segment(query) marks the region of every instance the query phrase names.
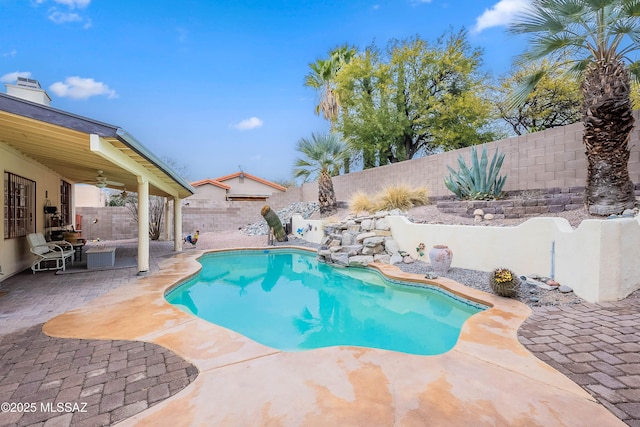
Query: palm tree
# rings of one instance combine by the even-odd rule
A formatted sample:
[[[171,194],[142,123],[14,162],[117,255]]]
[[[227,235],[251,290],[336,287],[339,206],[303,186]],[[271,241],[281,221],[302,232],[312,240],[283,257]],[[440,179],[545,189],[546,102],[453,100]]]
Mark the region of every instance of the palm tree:
[[[331,177],[337,175],[345,159],[349,157],[350,152],[345,144],[341,140],[337,134],[332,133],[317,135],[312,133],[311,139],[303,138],[298,141],[296,148],[304,157],[295,160],[294,175],[297,178],[302,177],[305,181],[313,177],[318,176],[318,197],[321,213],[334,212],[337,208],[337,203]]]
[[[305,78],[305,86],[312,87],[320,92],[319,102],[315,109],[315,113],[319,116],[321,112],[324,118],[330,121],[332,130],[338,118],[339,112],[339,101],[335,92],[335,78],[342,66],[350,62],[356,52],[355,48],[345,45],[330,50],[328,59],[319,59],[315,62],[309,64],[311,71]]]
[[[547,57],[562,58],[572,65],[571,72],[580,78],[583,98],[581,115],[584,126],[583,141],[585,145],[588,164],[585,203],[590,213],[598,215],[616,214],[635,206],[634,186],[630,179],[628,171],[629,150],[628,145],[634,122],[630,97],[630,71],[637,79],[640,64],[628,58],[628,54],[638,49],[637,42],[640,38],[640,0],[532,0],[530,7],[509,27],[512,33],[530,35],[530,50],[523,55],[524,60],[535,60]],[[517,101],[522,101],[544,75],[541,71],[531,76],[515,97]]]

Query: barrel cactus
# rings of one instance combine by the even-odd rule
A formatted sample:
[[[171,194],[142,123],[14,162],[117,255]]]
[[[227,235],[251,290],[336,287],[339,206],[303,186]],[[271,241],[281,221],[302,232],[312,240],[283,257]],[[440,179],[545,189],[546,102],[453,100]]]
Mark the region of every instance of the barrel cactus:
[[[517,275],[510,270],[505,268],[497,268],[491,273],[490,280],[490,285],[492,289],[497,295],[505,297],[514,297],[517,295],[517,291],[520,284],[520,280]]]

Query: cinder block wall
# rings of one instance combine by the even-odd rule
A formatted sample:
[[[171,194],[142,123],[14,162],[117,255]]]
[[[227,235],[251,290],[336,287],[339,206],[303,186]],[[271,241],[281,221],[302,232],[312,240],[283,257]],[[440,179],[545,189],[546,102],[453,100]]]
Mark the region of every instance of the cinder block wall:
[[[571,125],[489,143],[485,144],[491,157],[497,148],[506,155],[501,171],[501,175],[508,175],[504,191],[558,188],[583,187],[586,182],[586,171],[587,165],[584,146],[582,142],[583,125],[578,123]],[[334,177],[333,182],[338,200],[347,201],[356,190],[374,193],[387,186],[399,183],[405,183],[411,186],[427,186],[431,196],[440,197],[453,195],[444,184],[444,178],[449,175],[447,165],[458,170],[458,156],[462,155],[468,166],[470,163],[470,147]],[[637,125],[631,136],[630,144],[631,154],[629,162],[629,171],[633,183],[640,183],[640,132]],[[317,200],[317,182],[302,185],[303,200],[308,201]],[[637,124],[640,124],[640,114],[638,110],[634,114]],[[478,147],[480,155],[482,146]]]

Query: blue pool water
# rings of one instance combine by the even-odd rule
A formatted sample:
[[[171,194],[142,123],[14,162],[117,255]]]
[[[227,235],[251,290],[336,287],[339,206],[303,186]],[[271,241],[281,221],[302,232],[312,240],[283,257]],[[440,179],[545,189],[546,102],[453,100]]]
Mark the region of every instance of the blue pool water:
[[[207,321],[233,330],[265,345],[286,351],[295,351],[342,345],[371,347],[422,355],[443,354],[456,344],[462,324],[472,315],[487,308],[483,305],[468,301],[434,287],[420,287],[406,283],[390,281],[374,270],[355,268],[337,268],[317,262],[315,253],[285,249],[268,250],[233,251],[208,254],[199,259],[203,267],[199,274],[169,292],[166,296],[168,302]]]

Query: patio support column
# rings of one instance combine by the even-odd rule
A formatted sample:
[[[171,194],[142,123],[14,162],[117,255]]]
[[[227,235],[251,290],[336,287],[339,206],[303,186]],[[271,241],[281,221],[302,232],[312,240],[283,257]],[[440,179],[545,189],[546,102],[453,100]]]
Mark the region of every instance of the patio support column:
[[[138,274],[144,273],[149,270],[149,181],[144,177],[138,176],[138,228]]]
[[[174,216],[174,227],[173,225],[174,233],[174,250],[177,252],[181,252],[183,247],[182,243],[182,218],[181,201],[178,196],[174,196],[173,200]]]
[[[174,199],[168,199],[167,197],[165,205],[164,203],[163,222],[163,240],[167,240],[171,239],[172,235],[171,230],[172,232],[172,228],[170,226],[170,222],[171,220],[169,215],[170,209],[170,205],[169,207],[170,201]]]

